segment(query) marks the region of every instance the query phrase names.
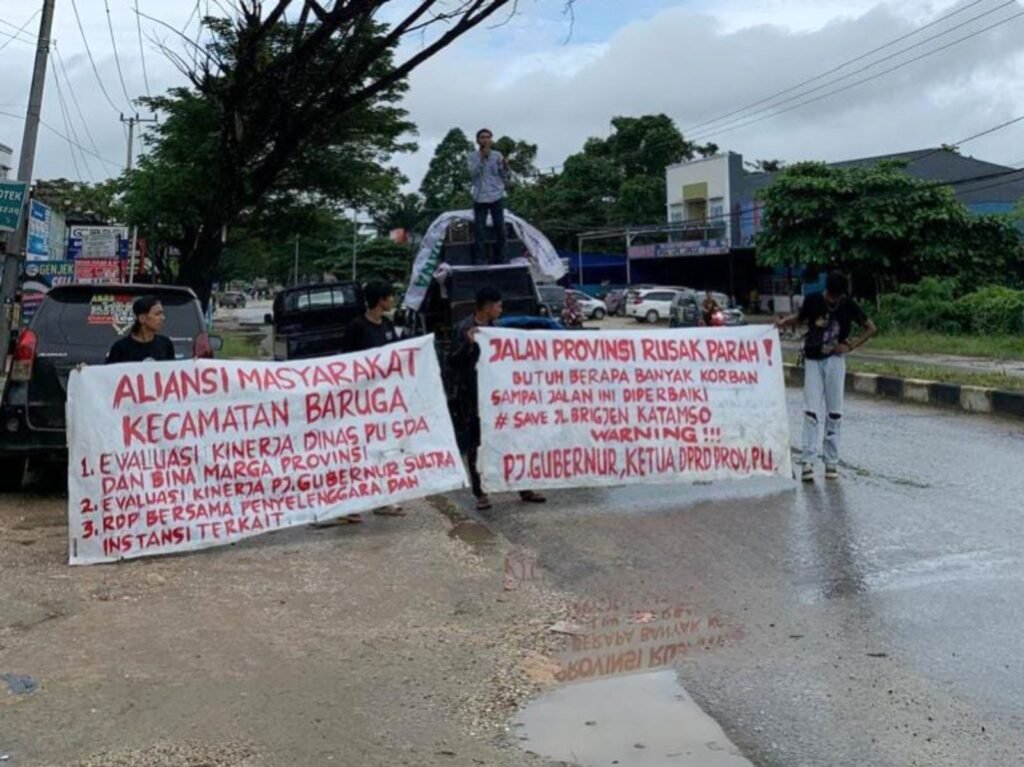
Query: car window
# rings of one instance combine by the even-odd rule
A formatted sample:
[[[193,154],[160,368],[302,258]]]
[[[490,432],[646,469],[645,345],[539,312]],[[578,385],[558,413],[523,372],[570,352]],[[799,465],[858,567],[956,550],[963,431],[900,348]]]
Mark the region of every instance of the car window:
[[[312,311],[327,309],[335,307],[344,307],[356,305],[359,299],[354,285],[335,285],[331,286],[321,286],[302,291],[293,291],[285,294],[283,303],[285,312]]]
[[[134,321],[132,306],[139,293],[91,293],[87,291],[49,293],[34,318],[31,327],[38,335],[41,343],[49,345],[76,345],[98,347],[107,347],[120,336],[129,331]],[[165,323],[162,334],[173,339],[191,340],[203,330],[195,299],[185,293],[158,295],[165,311]]]
[[[644,296],[645,300],[654,301],[670,301],[676,294],[672,292],[664,291],[656,291],[648,294]]]

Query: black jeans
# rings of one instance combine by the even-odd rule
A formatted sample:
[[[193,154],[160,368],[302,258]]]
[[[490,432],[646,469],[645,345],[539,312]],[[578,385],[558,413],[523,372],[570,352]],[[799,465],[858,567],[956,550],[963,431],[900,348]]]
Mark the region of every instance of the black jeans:
[[[482,488],[481,477],[477,468],[478,452],[478,448],[475,447],[467,451],[466,460],[471,483],[471,487],[474,497],[479,498],[485,495]]]
[[[474,203],[474,229],[473,264],[497,264],[504,263],[506,242],[504,219],[504,198],[492,203]],[[496,237],[495,251],[491,257],[487,257],[486,232],[486,224],[489,212],[495,229]]]

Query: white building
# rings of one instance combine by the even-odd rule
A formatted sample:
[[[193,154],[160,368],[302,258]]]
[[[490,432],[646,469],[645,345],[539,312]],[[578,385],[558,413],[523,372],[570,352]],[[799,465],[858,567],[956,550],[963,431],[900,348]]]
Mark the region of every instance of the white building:
[[[678,226],[681,231],[674,239],[715,244],[727,249],[738,246],[737,233],[733,231],[730,213],[739,195],[744,178],[742,156],[731,152],[724,154],[670,166],[666,170],[667,221],[672,227]]]
[[[9,179],[13,168],[13,150],[7,145],[0,143],[0,180]]]

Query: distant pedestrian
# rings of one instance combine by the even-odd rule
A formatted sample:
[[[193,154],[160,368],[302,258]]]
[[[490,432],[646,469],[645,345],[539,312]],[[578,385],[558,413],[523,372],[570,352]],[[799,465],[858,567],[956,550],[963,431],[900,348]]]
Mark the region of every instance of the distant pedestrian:
[[[504,201],[509,173],[507,161],[500,152],[492,148],[493,136],[489,129],[483,128],[476,133],[478,148],[468,156],[468,164],[472,181],[472,192],[474,207],[474,222],[473,263],[504,263],[506,240],[504,221]],[[496,252],[492,259],[486,259],[486,224],[489,213],[496,233]]]
[[[487,510],[493,507],[489,498],[484,492],[477,464],[481,438],[481,429],[478,399],[477,364],[482,352],[476,338],[480,328],[494,326],[502,313],[502,294],[494,288],[484,288],[477,292],[475,311],[456,326],[453,332],[452,347],[449,358],[455,391],[453,416],[460,448],[465,455],[477,510]],[[546,503],[546,497],[532,491],[522,491],[519,496],[525,503]]]
[[[154,296],[144,296],[135,300],[132,309],[135,320],[129,332],[114,343],[108,352],[105,364],[132,362],[173,361],[177,358],[172,340],[166,336],[160,334],[165,322],[165,313],[161,301]]]
[[[803,354],[805,360],[803,449],[801,478],[807,483],[814,480],[814,466],[822,444],[821,420],[825,418],[824,457],[827,479],[838,479],[840,438],[846,375],[846,354],[867,342],[877,332],[877,328],[855,301],[847,295],[847,279],[842,273],[834,272],[828,275],[824,293],[807,296],[798,313],[776,320],[776,327],[782,329],[806,322],[808,329],[805,337]],[[854,323],[865,329],[858,339],[850,339]]]

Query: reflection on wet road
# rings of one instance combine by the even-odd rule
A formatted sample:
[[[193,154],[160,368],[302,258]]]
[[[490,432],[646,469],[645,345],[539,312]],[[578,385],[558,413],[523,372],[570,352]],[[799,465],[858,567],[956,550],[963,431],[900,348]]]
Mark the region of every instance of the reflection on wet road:
[[[1024,646],[1018,630],[1024,621],[1024,505],[1024,427],[1015,423],[856,399],[849,402],[844,432],[844,464],[842,481],[804,486],[782,481],[759,481],[729,486],[649,486],[556,493],[545,509],[502,504],[487,515],[487,522],[517,544],[534,549],[547,578],[556,586],[592,599],[664,593],[730,617],[744,628],[743,638],[726,647],[683,655],[676,664],[682,683],[756,765],[1007,765],[1024,763]],[[792,434],[799,434],[799,396],[791,391]]]

